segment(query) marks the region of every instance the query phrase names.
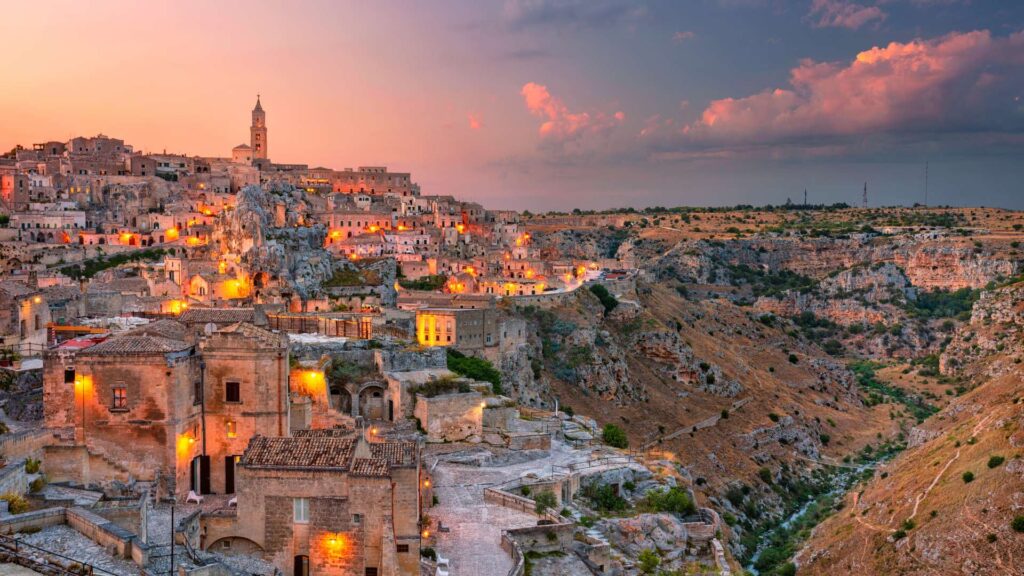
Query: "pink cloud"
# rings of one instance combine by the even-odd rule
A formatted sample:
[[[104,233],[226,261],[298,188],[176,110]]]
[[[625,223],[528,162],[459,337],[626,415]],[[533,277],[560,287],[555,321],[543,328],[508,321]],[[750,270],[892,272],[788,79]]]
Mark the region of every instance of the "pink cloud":
[[[603,134],[621,124],[625,118],[625,114],[620,111],[610,114],[599,112],[571,112],[561,99],[552,96],[546,86],[531,82],[524,85],[521,90],[525,105],[532,114],[545,119],[537,131],[543,140],[557,144],[564,144],[579,140],[590,134]]]
[[[812,20],[814,26],[819,28],[830,27],[844,28],[855,30],[871,22],[876,21],[880,22],[886,20],[887,14],[876,6],[867,6],[846,0],[813,0],[808,18]]]
[[[862,51],[848,63],[824,63],[805,60],[791,70],[789,87],[770,89],[747,97],[715,99],[703,110],[700,119],[670,133],[648,126],[644,135],[663,146],[731,146],[883,133],[1001,131],[1020,128],[1020,117],[1013,110],[1012,96],[1024,88],[1024,32],[994,39],[988,31],[961,32],[934,39],[891,44]]]
[[[695,37],[695,33],[691,31],[677,31],[672,38],[673,43],[678,44]]]
[[[468,124],[469,128],[474,131],[479,130],[483,127],[483,122],[481,118],[477,114],[470,112],[467,116]]]

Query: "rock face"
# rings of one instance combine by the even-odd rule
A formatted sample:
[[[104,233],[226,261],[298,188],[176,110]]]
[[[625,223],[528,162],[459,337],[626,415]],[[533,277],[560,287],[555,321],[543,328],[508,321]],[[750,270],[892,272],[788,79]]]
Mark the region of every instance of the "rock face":
[[[996,362],[984,365],[990,376],[996,376],[1013,368],[1011,358],[1019,359],[1024,351],[1024,283],[1019,283],[1001,289],[983,292],[973,308],[970,323],[958,329],[940,357],[940,371],[946,375],[962,374],[967,367],[986,357],[996,357]]]
[[[1010,277],[1021,271],[1021,264],[1017,261],[978,251],[962,239],[951,237],[880,237],[868,234],[852,234],[845,238],[770,237],[750,239],[740,239],[728,242],[685,241],[665,253],[654,266],[664,274],[671,268],[670,275],[688,281],[706,283],[710,281],[728,283],[729,277],[713,273],[716,263],[744,264],[753,268],[775,271],[787,270],[818,279],[824,279],[834,272],[877,263],[890,263],[900,269],[913,287],[929,290],[940,289],[980,288],[1000,277]],[[835,283],[840,287],[844,281],[837,278]],[[852,274],[848,284],[855,285]]]
[[[714,531],[708,532],[704,524],[684,521],[673,514],[663,513],[654,514],[646,513],[635,517],[609,520],[604,524],[609,543],[616,549],[622,550],[632,557],[637,557],[643,550],[654,549],[662,555],[662,569],[672,569],[687,561],[691,561],[699,557],[706,557]]]
[[[636,342],[637,350],[659,364],[674,381],[680,382],[716,396],[735,397],[744,389],[738,381],[726,377],[719,366],[696,358],[692,349],[683,342],[677,333],[660,331],[658,332],[646,332],[639,335]]]
[[[309,299],[333,273],[331,255],[323,247],[326,230],[321,225],[304,226],[301,218],[302,192],[288,185],[275,184],[268,190],[260,186],[247,186],[239,192],[235,209],[229,212],[219,225],[223,252],[239,256],[251,275],[257,292],[275,282],[281,292],[291,292],[303,299]]]

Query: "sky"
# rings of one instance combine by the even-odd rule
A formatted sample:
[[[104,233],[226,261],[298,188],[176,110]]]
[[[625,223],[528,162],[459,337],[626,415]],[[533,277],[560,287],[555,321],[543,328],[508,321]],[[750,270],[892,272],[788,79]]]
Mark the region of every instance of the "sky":
[[[479,0],[272,1],[188,0],[169,2],[50,0],[0,6],[0,87],[0,149],[99,133],[121,138],[143,151],[229,157],[232,146],[248,141],[250,112],[259,93],[267,116],[270,160],[337,168],[384,165],[413,175],[425,194],[449,194],[497,208],[556,210],[685,205],[778,204],[801,200],[806,188],[810,202],[859,204],[865,182],[871,206],[923,203],[928,162],[928,203],[1024,208],[1024,2],[1005,0]]]

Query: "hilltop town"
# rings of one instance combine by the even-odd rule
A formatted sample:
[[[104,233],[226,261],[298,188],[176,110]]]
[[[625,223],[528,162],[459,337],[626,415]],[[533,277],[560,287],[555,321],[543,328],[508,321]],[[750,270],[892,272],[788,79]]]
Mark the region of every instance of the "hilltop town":
[[[537,214],[496,209],[419,188],[411,175],[375,165],[341,169],[272,162],[267,114],[257,97],[247,140],[222,158],[146,152],[104,135],[20,146],[0,158],[0,559],[43,574],[350,575],[697,574],[1016,573],[1024,546],[1021,374],[1024,213],[994,208],[892,207],[793,204],[715,208],[677,207]]]

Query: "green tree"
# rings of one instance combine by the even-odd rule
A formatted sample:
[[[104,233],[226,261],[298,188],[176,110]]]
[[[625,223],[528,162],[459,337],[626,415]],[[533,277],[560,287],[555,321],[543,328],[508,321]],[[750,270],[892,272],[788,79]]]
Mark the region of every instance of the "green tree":
[[[614,447],[624,449],[628,447],[628,437],[623,429],[613,424],[606,424],[602,430],[602,438],[605,443]]]
[[[542,514],[557,505],[557,500],[554,493],[548,490],[537,493],[534,498],[535,504],[535,512],[538,514]]]
[[[618,300],[608,291],[606,287],[600,284],[595,284],[590,287],[590,291],[598,298],[604,308],[605,313],[606,315],[619,304]]]

